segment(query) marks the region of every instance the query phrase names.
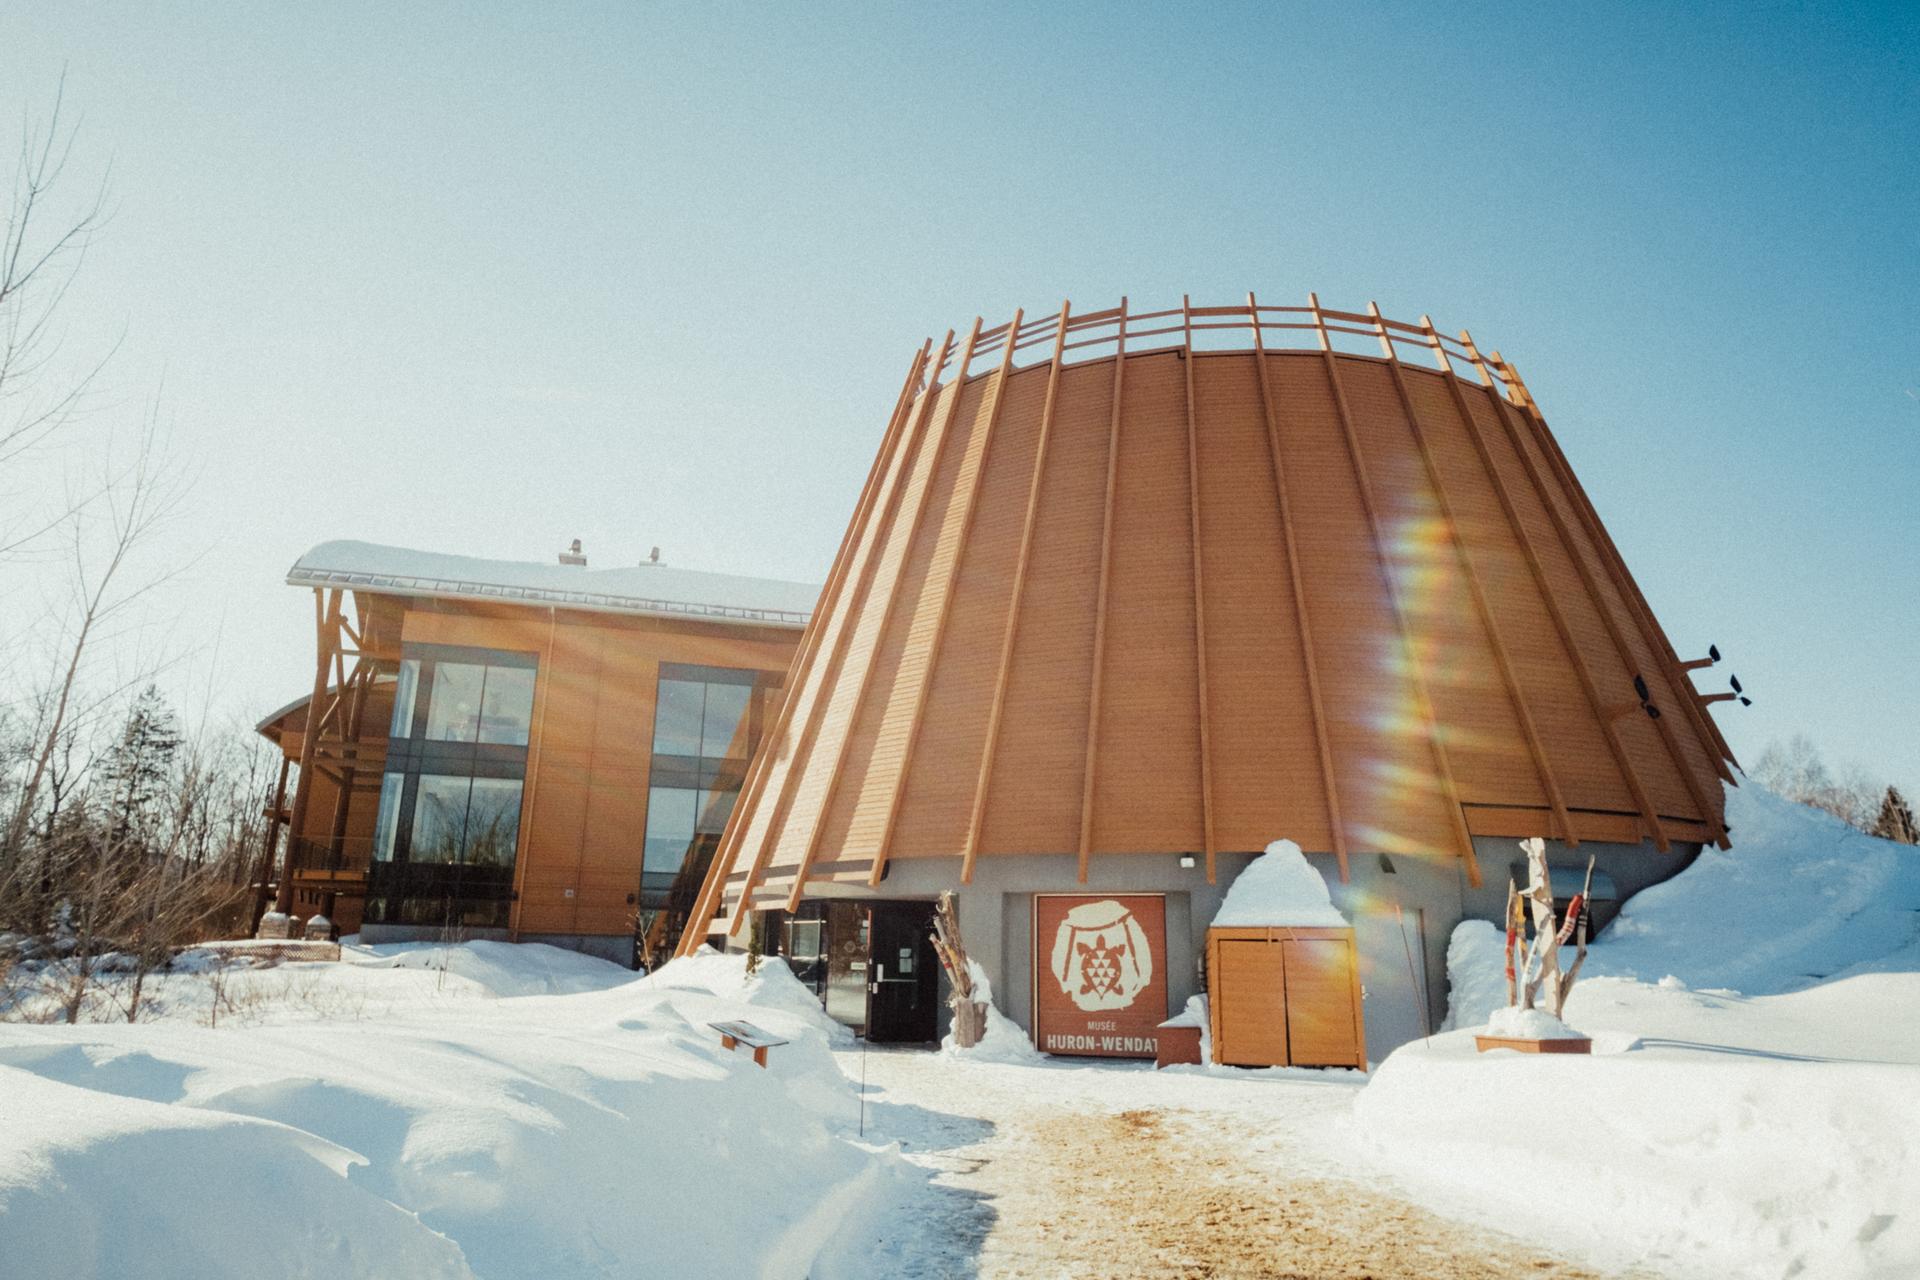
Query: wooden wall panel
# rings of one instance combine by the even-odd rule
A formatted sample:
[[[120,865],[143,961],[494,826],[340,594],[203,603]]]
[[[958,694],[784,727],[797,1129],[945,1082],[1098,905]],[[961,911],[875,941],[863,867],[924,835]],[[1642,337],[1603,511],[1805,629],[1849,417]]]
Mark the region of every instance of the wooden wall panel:
[[[1586,565],[1599,595],[1588,595],[1568,558],[1567,577],[1575,586],[1569,592],[1573,615],[1582,619],[1582,649],[1589,655],[1597,673],[1610,668],[1613,674],[1602,682],[1603,689],[1618,689],[1621,700],[1633,701],[1632,676],[1637,673],[1645,677],[1656,701],[1679,713],[1659,664],[1634,615],[1613,583],[1601,552],[1582,523],[1570,494],[1555,479],[1549,459],[1530,436],[1522,434],[1523,446],[1550,487],[1544,498],[1559,509],[1576,545],[1575,552]],[[1661,814],[1699,817],[1656,726],[1645,715],[1635,713],[1614,722],[1633,765]],[[1598,611],[1608,609],[1629,654],[1623,662]]]
[[[1451,530],[1443,518],[1387,365],[1372,360],[1342,361],[1342,376],[1390,542],[1387,548],[1407,621],[1418,637],[1429,689],[1463,802],[1516,801],[1544,805],[1546,796],[1528,753],[1519,721],[1501,680],[1487,632],[1475,608]]]
[[[958,562],[959,579],[947,622],[947,632],[924,707],[922,729],[894,830],[890,857],[956,855],[969,822],[999,659],[999,650],[1014,576],[1045,391],[1046,367],[1039,366],[1009,377],[992,446],[988,453],[971,538]]]
[[[1464,858],[1472,875],[1467,830],[1563,834],[1561,800],[1584,835],[1637,830],[1656,809],[1677,839],[1717,817],[1719,744],[1671,683],[1672,655],[1516,378],[1500,366],[1520,409],[1446,373],[1378,357],[1293,350],[1206,352],[1185,360],[1176,349],[1106,355],[1122,315],[1141,329],[1232,315],[1225,307],[1142,316],[1119,308],[1063,331],[1089,358],[1059,369],[1046,464],[1034,465],[1051,366],[1040,360],[1000,384],[992,371],[920,396],[880,463],[874,501],[850,536],[845,591],[821,622],[818,647],[795,679],[795,721],[733,833],[732,893],[758,873],[755,905],[774,905],[811,849],[821,879],[865,880],[885,834],[889,856],[948,856],[966,851],[977,807],[980,853],[1201,852],[1210,810],[1217,850],[1252,850],[1283,834],[1331,852],[1328,774],[1337,781],[1348,849]],[[1671,745],[1644,716],[1620,718],[1618,749],[1598,709],[1640,671],[1680,731]],[[1286,477],[1304,610],[1295,600],[1274,481],[1275,458]],[[1328,758],[1318,744],[1300,613],[1310,620]],[[1110,530],[1103,536],[1115,382],[1123,386]],[[989,391],[1004,390],[997,431],[988,445]],[[1031,530],[1031,555],[1017,596],[1020,539]],[[1109,565],[1107,609],[1097,608],[1102,559]],[[997,689],[1005,691],[997,734],[987,742]]]
[[[1065,853],[1077,849],[1085,758],[1085,730],[1090,684],[1112,393],[1111,361],[1063,368],[1037,515],[1020,620],[1009,668],[1007,692],[982,831],[981,851],[999,853]]]
[[[1115,510],[1094,823],[1096,847],[1126,851],[1200,851],[1203,844],[1188,494],[1184,363],[1176,353],[1129,357],[1123,400]]]
[[[1251,356],[1196,356],[1195,397],[1202,429],[1196,438],[1202,477],[1201,525],[1206,584],[1210,740],[1217,844],[1226,851],[1257,851],[1283,836],[1315,850],[1332,849],[1332,833],[1316,743],[1298,620],[1293,607],[1270,450],[1256,368]]]
[[[1508,635],[1534,701],[1549,754],[1569,807],[1634,812],[1637,805],[1619,765],[1615,760],[1575,672],[1573,652],[1561,642],[1537,590],[1530,582],[1526,590],[1517,590],[1507,599],[1534,600],[1536,622]],[[1563,551],[1555,529],[1492,404],[1479,391],[1467,388],[1464,396],[1500,478],[1512,498],[1525,536],[1537,557],[1559,610],[1572,630],[1577,609],[1572,597],[1582,593],[1581,585]],[[1589,628],[1577,648],[1601,698],[1627,695],[1605,634]],[[1612,695],[1601,681],[1603,673],[1613,672]]]
[[[1271,354],[1267,358],[1281,430],[1281,458],[1289,473],[1304,586],[1318,647],[1330,738],[1355,851],[1438,852],[1452,848],[1452,837],[1425,733],[1413,710],[1413,691],[1400,654],[1395,623],[1371,549],[1371,538],[1321,358],[1311,354]]]
[[[961,549],[967,490],[985,455],[989,378],[977,378],[964,385],[919,502],[918,521],[900,520],[876,579],[869,612],[878,615],[855,644],[856,674],[870,661],[865,700],[853,713],[847,748],[819,840],[820,858],[875,857],[901,766],[912,719],[937,632],[941,599]],[[863,656],[862,638],[872,645],[871,658]]]

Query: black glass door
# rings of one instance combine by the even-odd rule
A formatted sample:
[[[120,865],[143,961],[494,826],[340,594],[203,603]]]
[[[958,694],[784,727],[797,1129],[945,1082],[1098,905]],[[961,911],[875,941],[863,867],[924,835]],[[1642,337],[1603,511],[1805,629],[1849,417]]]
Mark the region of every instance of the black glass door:
[[[867,1037],[873,1043],[930,1043],[938,1037],[938,962],[931,944],[934,904],[929,902],[873,902],[869,935]]]

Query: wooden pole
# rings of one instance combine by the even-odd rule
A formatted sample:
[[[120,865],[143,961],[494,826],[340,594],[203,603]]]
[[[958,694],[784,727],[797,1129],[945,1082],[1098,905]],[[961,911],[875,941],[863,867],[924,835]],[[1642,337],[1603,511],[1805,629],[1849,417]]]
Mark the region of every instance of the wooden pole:
[[[1470,833],[1467,828],[1451,764],[1434,712],[1421,659],[1387,557],[1387,539],[1350,412],[1323,313],[1316,294],[1309,293],[1309,301],[1319,345],[1361,501],[1372,534],[1373,548],[1417,707],[1434,760],[1443,800],[1472,887],[1479,887],[1482,881]]]
[[[876,529],[876,537],[863,566],[848,615],[840,631],[801,745],[794,761],[810,754],[855,635],[860,615],[868,608],[875,575],[884,552],[884,539],[896,529],[895,514],[910,485],[921,447],[938,450],[959,398],[981,322],[976,318],[951,388],[950,409],[938,430],[927,428],[940,397],[938,374],[943,369],[954,336],[950,330],[942,346],[934,378],[916,408],[914,438],[901,457],[901,466]],[[852,732],[848,725],[802,852],[818,839],[834,794]],[[736,937],[749,912],[752,896],[772,856],[772,841],[760,847],[741,891],[739,914],[732,921],[730,933]],[[783,783],[780,807],[776,808],[776,828],[791,810],[798,774],[791,767]],[[872,670],[886,621],[884,615],[860,683],[861,693]],[[917,527],[919,507],[905,520],[909,533]],[[909,558],[904,548],[895,577]],[[851,715],[857,715],[862,698],[856,697]],[[929,467],[929,483],[938,458]],[[925,487],[918,496],[924,503]]]
[[[809,671],[838,602],[867,521],[904,433],[922,376],[928,369],[929,339],[914,357],[879,449],[864,484],[815,610],[811,614],[788,672],[795,686],[786,691],[772,727],[752,756],[739,799],[723,831],[721,843],[675,954],[690,955],[702,946],[725,893],[726,883],[772,772],[772,763],[786,739],[802,693],[798,686]]]
[[[1300,566],[1290,498],[1281,455],[1278,423],[1256,297],[1249,291],[1248,308],[1253,328],[1256,364],[1273,471],[1281,537],[1288,568],[1288,578],[1302,652],[1329,825],[1341,882],[1349,882],[1348,850],[1309,615]]]
[[[1374,322],[1398,396],[1435,499],[1439,516],[1469,589],[1469,595],[1495,661],[1495,665],[1556,823],[1568,844],[1576,846],[1580,843],[1515,668],[1498,626],[1483,579],[1461,530],[1443,481],[1442,475],[1409,389],[1389,331],[1377,303],[1369,301],[1368,312]]]
[[[1024,310],[1017,310],[1007,331],[985,416],[980,453],[972,477],[968,480],[957,545],[941,595],[926,663],[915,692],[907,738],[903,746],[900,768],[893,782],[869,880],[870,886],[877,886],[885,874],[892,835],[919,738],[925,706],[945,640],[949,620],[973,526],[1003,404],[1006,381],[1011,372],[1014,349],[1024,317]],[[789,909],[797,908],[804,869],[797,880]]]
[[[1663,834],[1658,814],[1634,766],[1555,592],[1515,502],[1466,403],[1457,379],[1449,370],[1448,381],[1464,423],[1529,566],[1536,585],[1619,772],[1642,815],[1650,833],[1660,840]],[[1490,374],[1468,335],[1463,331],[1462,340],[1493,405],[1493,409],[1538,496],[1590,596],[1597,589],[1574,547],[1567,543],[1565,525],[1530,458],[1513,435],[1508,409],[1493,392]],[[1609,627],[1617,650],[1630,672],[1632,664],[1616,631]],[[1422,320],[1434,342],[1439,340],[1429,317]],[[1596,598],[1596,610],[1606,615],[1604,602]]]
[[[1064,301],[1059,315],[1023,525],[1022,536],[1013,579],[986,732],[962,853],[961,883],[971,883],[982,830],[989,785],[997,749],[998,734],[1010,676],[1010,664],[1016,640],[1054,415],[1066,334],[1070,318],[1070,303]]]
[[[1110,578],[1113,517],[1121,427],[1127,331],[1128,298],[1122,297],[1118,314],[1100,552],[1085,751],[1077,878],[1081,884],[1087,881],[1093,830],[1093,806],[1096,791],[1104,651]]]
[[[859,715],[866,704],[888,625],[893,622],[892,609],[907,571],[928,507],[928,499],[938,471],[942,452],[965,394],[966,381],[983,322],[977,316],[966,338],[940,425],[928,441],[930,451],[925,483],[913,497],[911,512],[904,519],[905,538],[884,598],[873,641],[860,674],[845,731],[841,736],[833,768],[813,820],[801,859],[795,870],[795,888],[801,884],[806,869],[813,863],[839,788]],[[868,578],[854,622],[872,606],[872,579]],[[743,903],[747,901],[756,885],[750,880],[744,891]],[[901,528],[898,524],[882,526],[883,531],[890,534]],[[878,547],[871,563],[877,566],[880,556]],[[876,848],[875,862],[878,866],[882,852]],[[850,639],[854,629],[851,624],[844,634]],[[737,934],[741,922],[736,919],[733,932]],[[903,486],[911,477],[902,475]]]
[[[291,761],[282,751],[277,780],[267,815],[268,819],[264,833],[256,880],[254,900],[247,931],[249,935],[256,933],[269,901],[269,890],[277,849],[279,833],[284,817],[285,796]]]
[[[317,661],[313,687],[308,704],[306,730],[303,734],[295,799],[289,823],[285,864],[278,888],[276,911],[290,915],[293,905],[293,880],[298,861],[298,851],[312,795],[318,740],[325,727],[325,717],[319,714],[320,705],[327,691],[328,669],[337,647],[343,590],[315,588]]]
[[[1193,584],[1195,667],[1197,697],[1203,836],[1207,883],[1217,883],[1209,720],[1209,697],[1206,652],[1205,602],[1201,518],[1201,504],[1194,381],[1194,353],[1192,345],[1192,313],[1189,295],[1182,295],[1182,319],[1188,489],[1190,524],[1190,560]]]

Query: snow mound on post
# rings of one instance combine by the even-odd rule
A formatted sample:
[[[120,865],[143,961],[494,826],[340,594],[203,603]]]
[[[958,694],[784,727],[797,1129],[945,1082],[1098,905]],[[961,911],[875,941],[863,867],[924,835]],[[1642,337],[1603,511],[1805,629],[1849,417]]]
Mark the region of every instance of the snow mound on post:
[[[1263,855],[1253,860],[1233,882],[1212,923],[1214,927],[1302,926],[1347,928],[1348,922],[1332,904],[1324,878],[1312,868],[1295,842],[1283,839],[1269,843]]]
[[[1043,1056],[1020,1027],[1000,1011],[993,1001],[991,983],[984,969],[969,957],[968,969],[973,985],[973,999],[987,1006],[985,1031],[979,1043],[969,1048],[960,1047],[951,1032],[941,1041],[941,1053],[972,1062],[984,1062],[1019,1065],[1041,1061]]]

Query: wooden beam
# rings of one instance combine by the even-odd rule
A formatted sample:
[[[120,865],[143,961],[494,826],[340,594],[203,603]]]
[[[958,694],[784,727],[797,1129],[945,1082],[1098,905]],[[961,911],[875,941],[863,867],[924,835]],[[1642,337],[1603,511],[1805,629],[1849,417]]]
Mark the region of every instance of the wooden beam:
[[[1512,449],[1540,499],[1564,551],[1600,617],[1623,668],[1631,676],[1638,665],[1598,584],[1553,496],[1553,489],[1541,472],[1513,419],[1518,410],[1495,391],[1493,374],[1464,330],[1461,337]],[[1563,642],[1569,647],[1604,736],[1658,850],[1666,852],[1672,844],[1652,798],[1642,782],[1616,726],[1616,718],[1574,644],[1570,627],[1561,620]],[[1691,780],[1690,769],[1674,743],[1668,740],[1668,751],[1683,776]],[[1693,791],[1705,821],[1714,822],[1713,813],[1697,791]],[[1543,584],[1543,594],[1552,597]],[[1670,735],[1670,727],[1660,726]]]
[[[1319,345],[1362,504],[1372,534],[1373,548],[1415,697],[1416,708],[1427,734],[1443,799],[1472,887],[1480,887],[1481,877],[1471,837],[1464,819],[1457,786],[1430,698],[1426,678],[1386,552],[1387,540],[1338,370],[1325,319],[1316,294],[1309,293],[1309,303]]]
[[[1281,537],[1288,569],[1288,579],[1303,657],[1314,733],[1323,783],[1323,792],[1341,883],[1348,883],[1350,876],[1345,830],[1307,603],[1300,566],[1290,497],[1281,456],[1277,410],[1271,386],[1257,301],[1251,290],[1248,295],[1248,310],[1252,325],[1262,407],[1269,443]]]
[[[1199,476],[1190,296],[1183,294],[1182,307],[1183,340],[1182,356],[1185,378],[1185,404],[1190,535],[1190,559],[1193,583],[1195,663],[1198,715],[1203,835],[1207,880],[1210,885],[1217,882],[1209,721],[1209,697],[1206,652],[1205,605]]]
[[[808,672],[837,605],[869,517],[911,417],[922,374],[928,370],[929,339],[916,354],[905,381],[816,606],[805,627],[789,670],[795,685],[783,697],[772,728],[752,756],[739,798],[724,829],[721,843],[677,948],[677,955],[690,955],[702,947],[726,890],[739,851],[773,769],[772,763],[788,733],[803,691],[798,686]],[[937,379],[937,367],[929,380]]]
[[[249,935],[257,933],[261,917],[265,912],[269,898],[268,889],[272,879],[280,828],[289,819],[285,807],[285,796],[291,761],[286,755],[282,754],[276,783],[264,833],[256,880],[255,893],[248,931]]]
[[[972,527],[997,428],[1017,338],[1025,311],[1017,309],[1004,341],[988,407],[980,455],[968,487],[960,523],[959,539],[939,604],[925,668],[916,690],[899,770],[892,786],[868,884],[876,887],[884,876],[890,852],[890,843],[919,738],[925,706],[942,649],[966,551],[971,542]],[[789,910],[797,906],[814,850],[812,844],[796,879]]]
[[[1022,536],[1011,589],[1009,609],[1003,635],[986,732],[962,853],[961,884],[970,883],[975,867],[998,736],[1010,674],[1010,663],[1015,645],[1053,420],[1063,359],[1065,337],[1070,320],[1070,303],[1064,301],[1059,315],[1022,531]]]
[[[1526,412],[1526,423],[1569,495],[1577,515],[1582,518],[1597,553],[1649,647],[1655,663],[1665,668],[1668,681],[1710,755],[1716,746],[1720,757],[1712,762],[1722,781],[1738,786],[1738,780],[1725,764],[1738,762],[1713,718],[1694,702],[1698,694],[1677,669],[1678,659],[1585,491],[1517,371],[1496,352],[1491,353],[1490,362],[1500,369]]]
[[[1118,311],[1106,477],[1105,484],[1091,677],[1088,707],[1077,876],[1080,883],[1087,882],[1092,836],[1093,806],[1096,789],[1105,634],[1110,577],[1113,516],[1122,412],[1128,314],[1128,298],[1122,297]]]
[[[921,488],[913,513],[905,518],[907,536],[865,666],[861,673],[855,698],[803,851],[802,862],[810,861],[834,801],[850,744],[884,638],[892,597],[911,557],[912,545],[938,465],[938,454],[959,404],[982,320],[977,317],[967,336],[951,387],[951,396],[939,427],[918,440],[933,451],[925,486]],[[871,607],[872,583],[885,549],[885,538],[895,532],[900,501],[911,486],[912,469],[919,457],[916,449],[902,456],[902,467],[878,528],[875,542],[862,571],[854,608],[841,632],[809,726],[808,752],[825,715],[863,612]],[[770,859],[772,843],[759,850],[739,901],[749,903]],[[940,396],[936,379],[921,402],[918,425],[933,417],[933,404]],[[783,819],[791,810],[794,776],[790,771],[777,818]],[[732,923],[730,934],[737,936],[747,913],[743,909]],[[942,365],[952,337],[951,330],[942,351]]]
[[[1563,647],[1566,651],[1617,768],[1657,845],[1666,837],[1658,813],[1633,764],[1564,611],[1514,499],[1460,390],[1460,381],[1449,369],[1446,378],[1460,416],[1517,540]],[[1467,333],[1460,336],[1481,376],[1482,384],[1505,431],[1569,556],[1581,570],[1582,582],[1591,595],[1595,587],[1579,562],[1578,549],[1567,543],[1564,525],[1531,459],[1513,436],[1508,407],[1494,391],[1490,374]],[[1429,317],[1421,320],[1437,345],[1438,336]],[[1629,655],[1623,649],[1619,652],[1629,671],[1633,668]],[[1604,614],[1604,603],[1596,599],[1597,608]]]
[[[1433,493],[1442,524],[1466,580],[1473,605],[1495,660],[1495,664],[1553,815],[1567,844],[1576,847],[1580,843],[1505,641],[1497,625],[1483,577],[1461,531],[1436,458],[1406,382],[1406,376],[1377,303],[1369,302],[1368,313],[1374,321],[1398,397]],[[1444,350],[1439,353],[1444,367]]]
[[[316,667],[313,687],[308,704],[308,726],[303,735],[295,797],[289,823],[285,868],[280,880],[275,910],[290,914],[293,904],[293,880],[298,842],[304,839],[305,820],[312,798],[316,747],[324,725],[313,722],[314,710],[326,694],[329,668],[339,640],[338,632],[343,596],[341,589],[315,588]]]

